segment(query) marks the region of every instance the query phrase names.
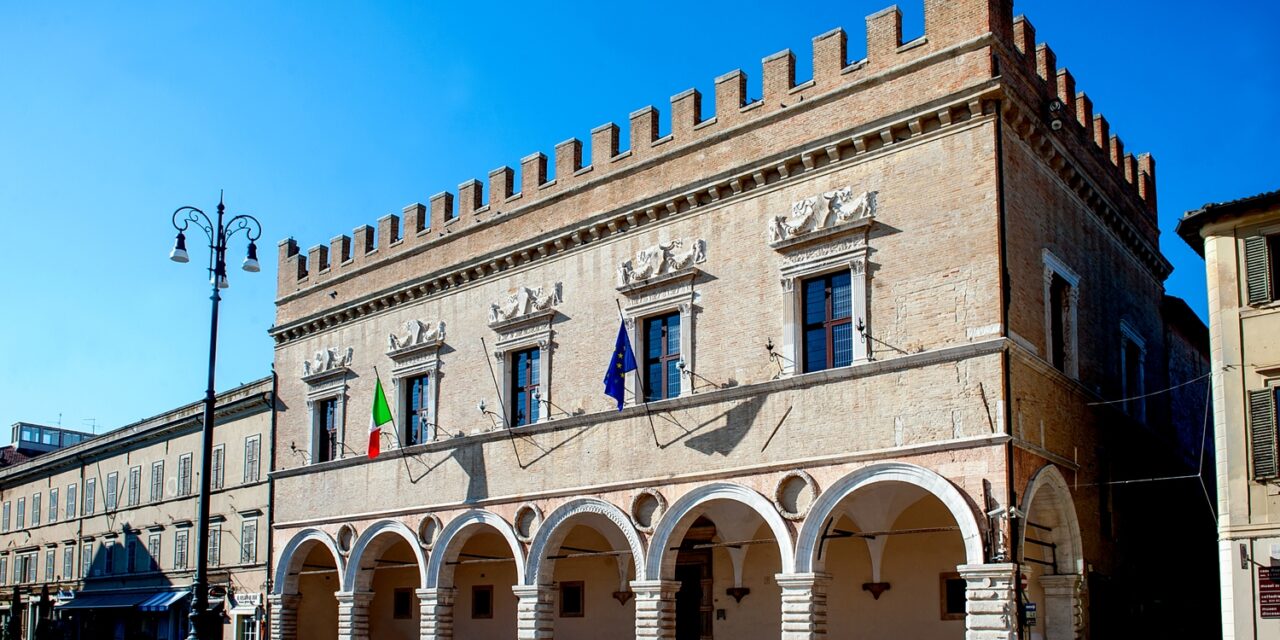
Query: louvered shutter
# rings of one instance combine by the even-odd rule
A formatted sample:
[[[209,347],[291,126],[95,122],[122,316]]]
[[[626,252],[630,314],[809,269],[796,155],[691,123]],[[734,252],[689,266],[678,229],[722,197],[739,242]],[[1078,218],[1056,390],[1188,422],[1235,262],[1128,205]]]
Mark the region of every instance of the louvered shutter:
[[[1266,236],[1252,236],[1244,239],[1245,276],[1248,305],[1254,305],[1263,304],[1271,301],[1271,293],[1270,272],[1268,262],[1267,240]]]
[[[1275,389],[1262,389],[1248,391],[1248,399],[1250,420],[1249,433],[1253,467],[1253,477],[1258,480],[1278,477],[1280,473],[1277,461],[1277,429],[1274,397]]]

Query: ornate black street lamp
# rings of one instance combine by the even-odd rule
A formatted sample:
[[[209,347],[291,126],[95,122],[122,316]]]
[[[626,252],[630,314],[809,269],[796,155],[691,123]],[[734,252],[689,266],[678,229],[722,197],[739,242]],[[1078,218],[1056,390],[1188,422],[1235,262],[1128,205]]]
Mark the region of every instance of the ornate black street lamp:
[[[242,265],[243,271],[260,272],[257,256],[256,240],[261,236],[261,225],[254,217],[246,215],[236,215],[224,223],[224,205],[220,196],[215,223],[200,209],[190,206],[181,207],[173,213],[173,225],[178,231],[175,245],[169,259],[179,263],[189,262],[184,231],[193,226],[200,228],[209,238],[211,251],[208,270],[212,287],[212,307],[208,365],[207,388],[204,403],[202,434],[202,454],[198,511],[196,553],[196,571],[192,586],[192,598],[189,640],[213,640],[218,637],[212,624],[216,619],[209,610],[207,566],[211,460],[213,440],[215,401],[215,374],[220,290],[228,287],[225,259],[228,239],[242,230],[249,241],[247,255]]]

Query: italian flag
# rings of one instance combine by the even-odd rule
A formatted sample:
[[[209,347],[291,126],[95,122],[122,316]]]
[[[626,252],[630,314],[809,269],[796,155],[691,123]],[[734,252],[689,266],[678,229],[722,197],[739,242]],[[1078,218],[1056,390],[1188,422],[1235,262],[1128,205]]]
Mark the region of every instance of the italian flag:
[[[380,452],[380,443],[381,427],[392,420],[391,412],[379,378],[376,383],[374,398],[372,406],[368,451],[368,458],[376,458]]]

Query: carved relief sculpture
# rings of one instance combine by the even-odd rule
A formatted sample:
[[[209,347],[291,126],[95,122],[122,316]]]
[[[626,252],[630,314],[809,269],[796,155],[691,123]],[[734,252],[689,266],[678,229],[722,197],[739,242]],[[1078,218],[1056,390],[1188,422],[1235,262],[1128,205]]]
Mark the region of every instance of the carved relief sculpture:
[[[520,287],[505,299],[491,304],[488,323],[492,324],[514,320],[541,311],[549,310],[562,301],[562,284],[558,282],[552,286],[550,291],[544,291],[544,286],[534,289],[527,287]]]
[[[705,239],[677,239],[665,243],[661,242],[652,246],[640,250],[633,259],[620,264],[617,273],[617,287],[622,288],[642,283],[658,276],[674,273],[690,268],[694,265],[705,261]]]
[[[303,378],[350,366],[353,355],[353,348],[349,347],[340,356],[338,348],[330,348],[316,352],[314,358],[303,362]]]
[[[875,217],[877,192],[869,191],[854,195],[851,187],[846,187],[794,202],[790,215],[774,217],[768,225],[769,242],[775,244],[813,232],[842,225],[850,222]]]
[[[445,336],[445,324],[442,320],[435,325],[430,326],[414,318],[406,323],[407,334],[402,338],[394,332],[388,335],[388,351],[396,351],[415,346],[436,343],[443,341]]]

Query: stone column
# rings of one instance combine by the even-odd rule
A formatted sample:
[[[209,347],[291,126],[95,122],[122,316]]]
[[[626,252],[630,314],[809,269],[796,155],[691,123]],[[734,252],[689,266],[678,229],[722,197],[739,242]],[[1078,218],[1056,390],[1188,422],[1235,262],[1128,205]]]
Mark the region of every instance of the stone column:
[[[453,608],[457,592],[456,588],[433,588],[416,590],[420,606],[420,640],[453,640]]]
[[[674,640],[676,620],[676,593],[680,587],[680,582],[665,580],[647,580],[645,581],[632,581],[630,585],[635,594],[636,606],[635,636],[637,640]]]
[[[301,600],[301,594],[269,594],[268,598],[269,612],[268,610],[270,635],[273,640],[297,640],[297,618],[298,610]]]
[[[553,636],[553,591],[551,585],[516,585],[511,588],[518,598],[517,617],[517,639],[522,640],[551,640]]]
[[[1047,640],[1076,640],[1081,637],[1082,623],[1082,610],[1079,592],[1083,578],[1078,574],[1062,574],[1060,575],[1044,575],[1039,578],[1039,583],[1045,593],[1044,619],[1043,623]]]
[[[827,590],[832,576],[824,573],[804,573],[800,574],[776,574],[775,579],[781,590],[781,640],[815,640],[827,637]]]
[[[334,594],[338,601],[338,640],[369,640],[369,605],[373,596],[373,592],[338,592]]]
[[[966,614],[965,618],[966,640],[1014,640],[1017,636],[1017,613],[1015,609],[1015,594],[1017,575],[1017,565],[1010,563],[959,565],[956,570],[966,581]]]

